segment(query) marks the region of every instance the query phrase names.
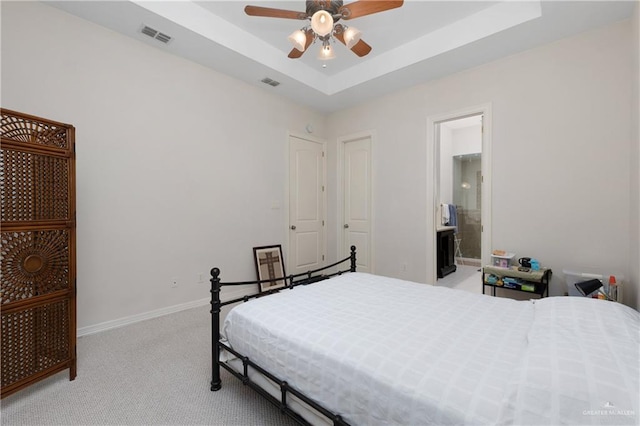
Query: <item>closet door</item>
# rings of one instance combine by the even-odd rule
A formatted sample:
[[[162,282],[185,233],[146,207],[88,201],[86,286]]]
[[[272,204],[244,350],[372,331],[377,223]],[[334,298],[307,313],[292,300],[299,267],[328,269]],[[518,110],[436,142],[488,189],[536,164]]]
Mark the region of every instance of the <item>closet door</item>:
[[[69,368],[71,381],[76,377],[76,342],[75,187],[75,130],[73,126],[2,109],[0,126],[2,139],[0,162],[1,194],[1,238],[0,265],[2,277],[1,298],[1,396],[4,397],[50,375]]]

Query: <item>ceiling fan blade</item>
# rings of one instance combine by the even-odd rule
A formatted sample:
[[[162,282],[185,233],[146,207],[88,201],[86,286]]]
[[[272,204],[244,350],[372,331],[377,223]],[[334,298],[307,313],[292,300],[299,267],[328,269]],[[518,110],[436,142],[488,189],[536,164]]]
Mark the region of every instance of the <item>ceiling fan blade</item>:
[[[307,50],[310,45],[313,41],[315,36],[313,30],[310,28],[306,30],[306,37],[305,50],[301,51],[295,48],[294,47],[288,56],[289,58],[294,59],[300,58]]]
[[[294,59],[300,58],[304,53],[304,52],[297,50],[299,49],[293,48],[289,54],[288,55],[289,58]]]
[[[341,13],[343,19],[347,20],[372,14],[400,7],[403,5],[404,1],[402,0],[387,1],[369,0],[360,0],[343,6],[339,9],[339,13]]]
[[[275,18],[294,19],[303,20],[307,18],[307,14],[303,12],[271,8],[256,6],[247,5],[244,10],[247,15],[251,16],[270,17]]]
[[[351,49],[354,53],[360,57],[362,57],[368,54],[372,49],[373,48],[361,39],[354,45]]]
[[[367,55],[373,48],[365,42],[361,38],[351,49],[354,53],[360,57]],[[346,43],[344,39],[344,31],[336,31],[333,36],[340,41],[340,42],[346,46]],[[341,29],[343,28],[341,25]]]

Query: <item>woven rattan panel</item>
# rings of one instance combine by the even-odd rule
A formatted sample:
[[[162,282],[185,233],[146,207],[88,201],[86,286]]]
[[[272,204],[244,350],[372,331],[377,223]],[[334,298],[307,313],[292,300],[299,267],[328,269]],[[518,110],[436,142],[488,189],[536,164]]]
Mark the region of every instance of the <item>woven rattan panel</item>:
[[[66,149],[69,149],[68,126],[63,126],[29,116],[3,111],[0,123],[0,129],[3,139],[7,139],[26,144],[38,146],[47,146]]]
[[[69,247],[69,230],[62,229],[58,230],[2,232],[2,246],[0,253],[2,257],[1,270],[3,283],[2,292],[2,304],[8,303],[24,299],[48,294],[55,291],[68,289],[70,280],[69,273],[69,262],[70,258]]]
[[[6,314],[3,311],[1,320],[2,340],[1,346],[2,356],[2,387],[17,382],[37,373],[57,365],[69,359],[69,299]]]
[[[1,396],[4,397],[54,373],[69,368],[71,381],[76,377],[75,342],[76,338],[75,255],[75,130],[73,126],[1,108],[0,128],[2,139],[0,162],[0,176],[2,183],[0,188],[1,226],[0,270],[2,279],[0,306],[2,310],[1,363]]]
[[[65,220],[69,218],[69,163],[67,159],[9,149],[3,149],[0,158],[0,176],[4,185],[0,188],[1,216],[2,221],[25,221],[59,219]]]

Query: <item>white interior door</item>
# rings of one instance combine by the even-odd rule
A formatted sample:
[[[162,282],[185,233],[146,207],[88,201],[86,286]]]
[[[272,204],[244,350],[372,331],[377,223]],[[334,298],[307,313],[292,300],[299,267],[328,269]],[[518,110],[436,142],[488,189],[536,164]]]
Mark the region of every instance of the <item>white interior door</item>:
[[[323,145],[324,144],[290,135],[289,152],[289,170],[290,174],[289,185],[289,248],[287,274],[296,274],[323,267],[325,254],[324,217],[324,195],[325,181]]]
[[[352,245],[356,247],[357,271],[372,273],[371,252],[372,195],[371,180],[371,135],[363,137],[344,141],[343,170],[343,187],[344,201],[342,230],[343,234],[343,255],[348,256]]]

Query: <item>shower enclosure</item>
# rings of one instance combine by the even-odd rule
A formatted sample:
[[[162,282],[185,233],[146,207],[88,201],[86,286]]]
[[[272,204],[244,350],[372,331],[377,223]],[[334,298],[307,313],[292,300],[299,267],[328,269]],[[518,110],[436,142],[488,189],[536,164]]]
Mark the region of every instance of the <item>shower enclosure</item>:
[[[457,207],[458,219],[456,259],[459,263],[476,265],[480,266],[481,252],[481,208],[482,204],[481,189],[482,176],[481,167],[481,153],[476,153],[455,156],[453,160],[453,202]]]

